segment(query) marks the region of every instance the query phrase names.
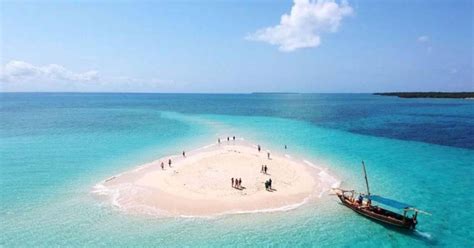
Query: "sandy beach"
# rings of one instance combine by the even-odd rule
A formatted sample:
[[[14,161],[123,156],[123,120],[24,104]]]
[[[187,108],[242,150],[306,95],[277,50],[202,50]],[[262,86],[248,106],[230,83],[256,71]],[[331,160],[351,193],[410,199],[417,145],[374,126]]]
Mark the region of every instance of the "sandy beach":
[[[295,159],[290,156],[270,153],[270,159],[267,150],[263,149],[259,152],[255,146],[232,140],[187,153],[185,157],[178,155],[162,158],[107,179],[95,187],[95,192],[103,195],[107,195],[114,205],[128,212],[137,213],[157,214],[165,216],[209,216],[230,213],[285,210],[299,206],[334,186],[335,179],[328,180],[328,174],[316,167]],[[231,178],[240,178],[242,182],[240,188],[232,187]],[[265,181],[272,179],[272,190],[266,190]],[[266,165],[268,169],[267,174],[261,172],[262,165]],[[172,159],[172,166],[168,165],[168,159]],[[161,168],[161,162],[164,162],[164,169]]]

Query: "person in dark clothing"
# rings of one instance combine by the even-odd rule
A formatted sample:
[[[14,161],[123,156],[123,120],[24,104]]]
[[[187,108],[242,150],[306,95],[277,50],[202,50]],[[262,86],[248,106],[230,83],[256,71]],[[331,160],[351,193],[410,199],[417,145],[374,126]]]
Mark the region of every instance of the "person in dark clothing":
[[[170,168],[172,163],[171,159],[170,158],[168,162],[169,166]]]
[[[261,146],[259,144],[258,146],[258,152],[262,151],[261,150]]]
[[[161,162],[161,169],[164,170],[164,162]]]
[[[234,186],[234,178],[231,178],[232,186],[233,188]]]
[[[183,151],[182,154],[183,157],[186,157],[185,151]]]
[[[235,141],[235,136],[233,136],[233,140]]]
[[[265,165],[264,168],[264,174],[267,174],[268,167]]]
[[[272,187],[272,182],[271,177],[268,182],[269,188],[271,191]]]

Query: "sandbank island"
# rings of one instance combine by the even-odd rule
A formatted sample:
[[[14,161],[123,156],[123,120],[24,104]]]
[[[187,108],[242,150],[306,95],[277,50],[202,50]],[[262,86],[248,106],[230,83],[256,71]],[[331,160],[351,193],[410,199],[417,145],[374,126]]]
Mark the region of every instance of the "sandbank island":
[[[333,187],[338,187],[338,181],[328,174],[326,170],[305,160],[298,160],[287,154],[275,154],[263,148],[259,151],[256,146],[241,140],[231,140],[224,140],[219,144],[210,145],[206,147],[182,154],[162,158],[107,179],[94,187],[94,192],[107,198],[116,206],[123,210],[133,213],[142,213],[166,216],[209,216],[233,213],[241,213],[286,210],[295,208],[312,199],[316,199]],[[232,178],[241,180],[241,185],[237,186],[232,183]],[[271,188],[266,188],[266,182],[272,180]],[[267,172],[262,172],[262,166],[267,166]],[[171,160],[171,166],[167,163]]]
[[[374,95],[389,96],[396,96],[400,98],[447,98],[468,99],[473,99],[474,97],[474,92],[387,92],[385,93],[374,93]]]

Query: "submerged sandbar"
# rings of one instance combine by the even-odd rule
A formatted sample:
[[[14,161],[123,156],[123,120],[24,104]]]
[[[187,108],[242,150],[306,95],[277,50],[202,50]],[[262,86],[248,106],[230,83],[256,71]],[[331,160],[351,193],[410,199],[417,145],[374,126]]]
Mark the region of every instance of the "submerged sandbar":
[[[236,213],[279,210],[293,208],[302,204],[312,197],[330,189],[337,181],[320,168],[311,166],[307,163],[292,158],[288,155],[271,154],[269,160],[266,150],[258,151],[256,147],[241,141],[234,141],[230,140],[188,153],[185,158],[181,155],[166,157],[110,178],[97,185],[96,192],[110,196],[113,204],[129,212],[156,214],[167,216],[207,216],[231,213]],[[237,189],[232,187],[230,178],[242,178],[242,189]],[[264,182],[272,178],[272,191],[266,190]],[[262,165],[267,165],[268,169],[267,174],[260,172]],[[173,161],[172,166],[168,166],[168,158]],[[161,161],[166,165],[161,169]]]

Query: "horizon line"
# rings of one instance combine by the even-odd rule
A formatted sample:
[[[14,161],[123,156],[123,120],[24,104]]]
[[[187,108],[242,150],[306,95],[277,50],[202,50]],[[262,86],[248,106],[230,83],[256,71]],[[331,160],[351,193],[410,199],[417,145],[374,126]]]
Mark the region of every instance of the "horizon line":
[[[390,93],[474,93],[474,91],[385,91],[363,92],[291,92],[285,91],[277,92],[279,91],[263,92],[258,91],[254,92],[152,92],[130,91],[67,91],[0,91],[0,94],[28,93],[49,94],[59,93],[68,94],[208,94],[225,95],[236,94],[247,95],[256,94],[254,95],[263,94],[289,94],[287,95],[296,94],[367,94]]]

